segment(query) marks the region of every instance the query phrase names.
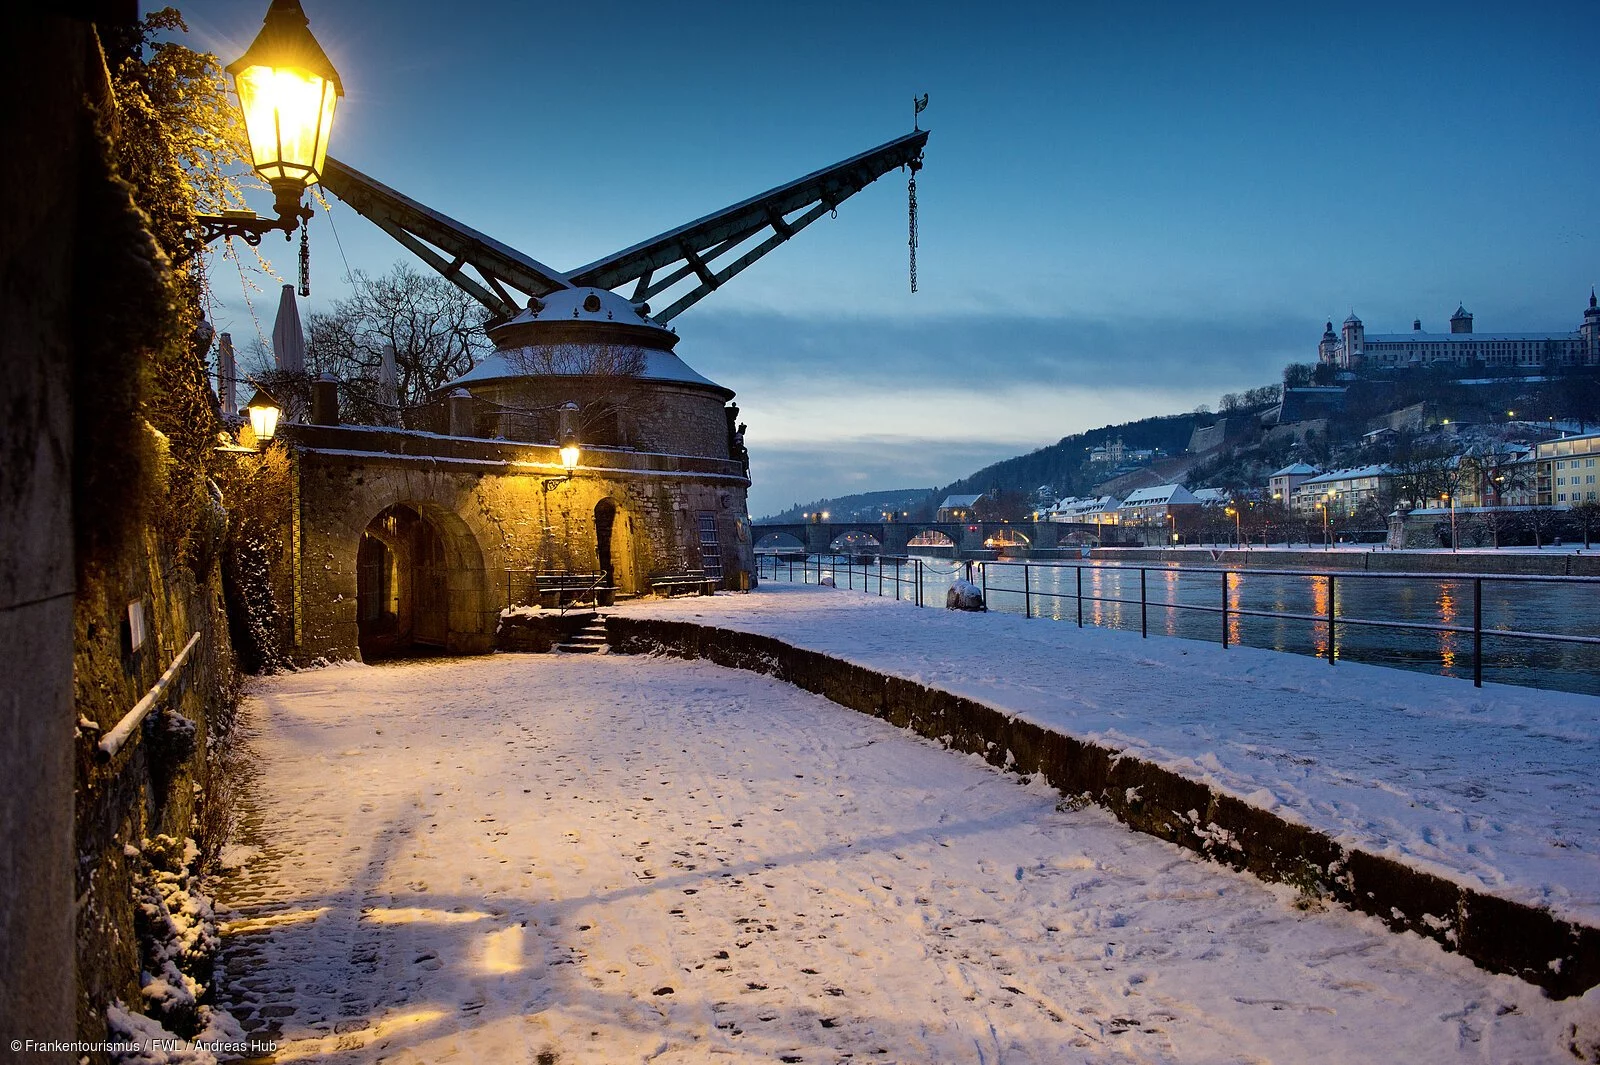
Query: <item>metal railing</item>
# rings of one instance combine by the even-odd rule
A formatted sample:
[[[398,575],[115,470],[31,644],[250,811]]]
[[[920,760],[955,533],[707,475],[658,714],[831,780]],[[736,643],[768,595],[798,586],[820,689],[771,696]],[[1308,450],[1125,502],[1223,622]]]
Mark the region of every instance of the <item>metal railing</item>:
[[[101,762],[108,762],[117,754],[147,716],[159,705],[187,662],[191,653],[199,642],[201,633],[196,631],[148,692],[103,737],[97,746],[96,759]]]
[[[886,595],[926,605],[925,577],[936,574],[940,578],[961,574],[981,589],[987,606],[992,592],[1021,596],[1024,617],[1047,616],[1035,603],[1068,601],[1077,627],[1085,626],[1084,604],[1114,604],[1137,609],[1140,635],[1148,638],[1151,609],[1216,615],[1220,622],[1217,631],[1223,648],[1242,641],[1229,622],[1244,618],[1305,622],[1323,630],[1327,649],[1313,652],[1333,665],[1341,655],[1340,631],[1351,628],[1382,629],[1470,637],[1473,685],[1483,686],[1484,637],[1600,648],[1600,636],[1485,625],[1484,583],[1574,586],[1600,586],[1600,577],[1416,572],[1339,572],[1284,569],[1106,563],[968,561],[943,564],[913,557],[860,559],[843,556],[808,556],[804,558],[758,557],[758,574],[765,579],[817,584],[826,576],[848,589]],[[1471,624],[1350,616],[1340,613],[1340,587],[1356,580],[1472,583]],[[1243,577],[1274,577],[1319,582],[1326,608],[1316,612],[1245,607],[1234,600]],[[1153,571],[1169,581],[1186,577],[1215,578],[1220,598],[1213,604],[1150,598],[1148,576]],[[1084,593],[1084,572],[1101,575],[1138,575],[1138,597]],[[1051,591],[1032,578],[1044,570],[1056,575],[1072,570],[1071,591]],[[991,571],[1022,576],[1020,588],[991,581]],[[1600,615],[1592,629],[1600,630]]]

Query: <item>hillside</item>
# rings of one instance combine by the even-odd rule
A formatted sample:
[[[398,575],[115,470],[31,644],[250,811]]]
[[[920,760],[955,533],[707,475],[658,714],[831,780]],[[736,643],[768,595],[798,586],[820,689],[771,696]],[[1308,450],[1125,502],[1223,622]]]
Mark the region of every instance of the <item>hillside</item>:
[[[843,521],[866,520],[878,520],[884,511],[902,512],[921,507],[930,495],[938,490],[931,488],[913,488],[862,493],[799,504],[781,512],[755,520],[764,523],[787,523],[804,521],[804,514],[822,511],[828,512],[832,518]]]
[[[1370,445],[1362,434],[1387,424],[1401,429],[1406,445],[1440,435],[1461,441],[1554,435],[1560,423],[1581,431],[1600,422],[1600,371],[1590,368],[1546,368],[1541,375],[1487,377],[1480,366],[1395,370],[1343,375],[1340,401],[1316,419],[1273,428],[1278,389],[1270,387],[1222,397],[1223,415],[1202,410],[1106,426],[1065,437],[1055,444],[992,464],[942,487],[869,493],[815,501],[757,521],[799,521],[805,512],[826,511],[839,520],[876,520],[883,510],[895,509],[915,520],[928,520],[946,495],[988,493],[985,516],[1024,519],[1043,501],[1090,494],[1095,488],[1120,496],[1143,485],[1179,480],[1191,488],[1221,487],[1236,491],[1260,489],[1272,471],[1292,461],[1305,461],[1325,468],[1391,461],[1397,444]],[[1120,441],[1123,450],[1160,452],[1167,456],[1122,464],[1090,461],[1092,452]],[[1198,456],[1186,453],[1196,429],[1216,428]],[[1284,379],[1312,383],[1312,366],[1289,366]]]
[[[926,520],[946,495],[994,492],[1010,497],[1030,496],[1040,486],[1049,485],[1056,497],[1085,492],[1107,470],[1092,466],[1087,459],[1094,448],[1107,446],[1119,438],[1126,449],[1162,450],[1171,455],[1182,455],[1195,428],[1211,425],[1219,418],[1202,412],[1149,418],[1123,424],[1106,426],[1062,438],[1058,443],[996,463],[943,487],[865,493],[798,504],[776,515],[755,519],[759,522],[799,522],[807,512],[825,511],[839,520],[876,520],[883,510],[907,511],[913,519]]]

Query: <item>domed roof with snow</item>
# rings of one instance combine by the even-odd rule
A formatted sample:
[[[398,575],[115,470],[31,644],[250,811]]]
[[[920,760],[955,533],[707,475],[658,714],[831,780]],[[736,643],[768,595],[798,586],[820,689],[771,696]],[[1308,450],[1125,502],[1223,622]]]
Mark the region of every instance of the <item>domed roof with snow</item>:
[[[497,350],[465,374],[440,387],[446,389],[520,378],[589,376],[622,370],[633,379],[710,388],[731,398],[734,392],[700,375],[671,351],[678,339],[676,333],[650,318],[648,304],[636,304],[610,290],[588,287],[562,288],[530,301],[529,307],[514,317],[489,327],[488,333]]]

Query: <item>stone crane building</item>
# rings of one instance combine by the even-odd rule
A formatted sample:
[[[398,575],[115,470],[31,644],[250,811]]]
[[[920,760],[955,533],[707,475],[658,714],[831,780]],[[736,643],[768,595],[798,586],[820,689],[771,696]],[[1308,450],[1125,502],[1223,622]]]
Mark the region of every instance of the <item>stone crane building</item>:
[[[919,130],[568,273],[555,270],[330,159],[323,184],[488,308],[494,353],[434,397],[450,414],[437,432],[339,425],[334,401],[325,401],[312,424],[285,428],[292,469],[288,599],[293,656],[302,660],[395,654],[415,647],[465,654],[490,652],[504,606],[538,601],[535,588],[550,580],[588,580],[623,597],[649,594],[665,581],[702,579],[723,590],[752,587],[756,577],[746,501],[750,470],[733,392],[692,370],[674,351],[679,338],[667,322],[815,220],[895,166],[918,170],[927,132]],[[580,448],[576,467],[564,468],[559,448],[570,430]],[[647,300],[694,286],[656,313]],[[632,284],[629,297],[612,290]]]
[[[671,351],[677,336],[650,321],[628,301],[606,290],[568,288],[491,331],[499,350],[444,390],[456,410],[448,435],[339,425],[290,426],[284,431],[294,460],[294,645],[300,658],[384,655],[420,646],[458,654],[490,651],[501,607],[528,599],[538,573],[595,574],[620,597],[650,594],[652,578],[698,570],[719,587],[747,587],[754,567],[745,503],[749,481],[729,390],[697,374]],[[579,421],[580,461],[569,476],[558,455],[558,414],[569,401],[592,413]],[[618,365],[595,373],[605,359]]]

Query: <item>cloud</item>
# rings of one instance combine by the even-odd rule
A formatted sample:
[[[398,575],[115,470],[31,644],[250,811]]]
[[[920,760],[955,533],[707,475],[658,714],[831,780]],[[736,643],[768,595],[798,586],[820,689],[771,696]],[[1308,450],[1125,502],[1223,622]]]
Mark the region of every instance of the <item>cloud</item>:
[[[1212,320],[1158,314],[1141,318],[991,314],[931,315],[915,318],[790,316],[766,311],[707,311],[686,317],[680,354],[704,373],[752,396],[768,388],[817,387],[913,387],[981,381],[984,387],[1090,385],[1228,391],[1277,381],[1285,362],[1313,359],[1321,324],[1278,313]]]
[[[1136,319],[986,315],[821,318],[735,310],[702,313],[686,320],[680,352],[696,369],[738,391],[753,462],[752,514],[767,514],[800,502],[864,491],[947,484],[995,461],[1036,449],[1083,430],[1216,404],[1220,394],[1279,380],[1284,362],[1305,360],[1321,331],[1284,315],[1220,321],[1175,317]]]

